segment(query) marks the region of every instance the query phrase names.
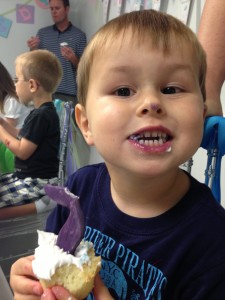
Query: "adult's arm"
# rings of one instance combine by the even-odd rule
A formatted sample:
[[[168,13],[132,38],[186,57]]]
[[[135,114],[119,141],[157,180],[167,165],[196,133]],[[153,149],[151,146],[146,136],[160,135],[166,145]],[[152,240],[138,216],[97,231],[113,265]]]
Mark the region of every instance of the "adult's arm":
[[[225,23],[225,0],[206,0],[204,5],[199,27],[198,36],[201,43],[207,55],[207,64],[206,89],[206,93],[208,110],[207,114],[208,116],[219,115],[223,115],[222,108],[221,100],[220,96],[225,77],[225,33],[224,29]]]

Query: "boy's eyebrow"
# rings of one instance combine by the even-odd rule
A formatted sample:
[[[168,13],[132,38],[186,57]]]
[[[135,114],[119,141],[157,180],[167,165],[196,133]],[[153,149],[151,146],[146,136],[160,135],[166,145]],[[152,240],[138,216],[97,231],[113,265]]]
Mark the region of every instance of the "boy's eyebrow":
[[[169,69],[174,71],[179,70],[192,70],[193,65],[185,63],[173,63],[169,62],[171,63],[165,63],[164,66]],[[123,65],[117,66],[114,65],[109,68],[109,70],[113,72],[117,72],[124,73],[133,69],[136,69],[136,66],[134,65],[130,65],[131,64],[127,65]],[[150,65],[149,67],[151,67]]]
[[[123,73],[121,72],[126,72],[126,71],[131,69],[135,67],[132,65],[128,65],[116,66],[114,65],[109,68],[111,72],[112,71],[119,72]]]
[[[184,71],[193,72],[193,71],[195,68],[196,67],[192,64],[186,64],[185,62],[183,63],[176,63],[172,64],[172,63],[167,65],[167,69],[171,71],[169,72]]]

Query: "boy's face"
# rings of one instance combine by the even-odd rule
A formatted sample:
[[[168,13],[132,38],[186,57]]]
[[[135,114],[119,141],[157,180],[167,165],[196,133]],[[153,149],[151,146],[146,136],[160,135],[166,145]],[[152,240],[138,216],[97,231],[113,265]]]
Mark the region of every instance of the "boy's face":
[[[16,92],[18,96],[20,102],[24,104],[28,104],[29,103],[31,99],[30,88],[29,80],[25,80],[20,68],[17,64],[15,69],[16,73],[16,77],[15,84]]]
[[[109,49],[103,51],[96,57],[91,69],[86,108],[80,111],[81,105],[76,108],[78,120],[87,142],[91,145],[95,145],[97,149],[106,162],[107,166],[113,170],[137,173],[146,176],[155,176],[175,169],[193,155],[199,146],[202,138],[205,109],[198,81],[198,71],[194,60],[186,44],[182,49],[175,46],[169,55],[165,56],[160,49],[153,49],[149,43],[132,44],[132,39],[125,39],[122,44],[114,42]]]

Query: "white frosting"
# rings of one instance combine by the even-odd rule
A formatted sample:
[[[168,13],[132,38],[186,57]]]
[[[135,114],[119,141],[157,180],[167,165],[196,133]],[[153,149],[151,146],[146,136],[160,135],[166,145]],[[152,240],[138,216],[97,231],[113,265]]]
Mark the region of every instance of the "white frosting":
[[[94,245],[90,242],[86,241],[82,241],[75,251],[74,255],[69,254],[65,252],[56,245],[57,235],[50,233],[38,230],[38,246],[35,250],[35,258],[32,262],[32,266],[34,274],[40,279],[50,280],[52,275],[55,273],[55,269],[63,265],[75,264],[78,268],[82,269],[82,265],[91,261],[88,255],[88,250]]]
[[[65,47],[63,46],[68,46],[68,43],[67,42],[64,42],[60,43],[60,46]]]

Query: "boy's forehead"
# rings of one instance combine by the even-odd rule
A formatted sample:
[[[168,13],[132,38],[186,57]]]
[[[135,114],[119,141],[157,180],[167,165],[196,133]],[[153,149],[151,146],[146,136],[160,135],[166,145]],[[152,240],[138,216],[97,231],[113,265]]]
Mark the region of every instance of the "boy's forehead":
[[[142,51],[143,48],[145,48],[149,51],[153,50],[157,50],[162,51],[165,56],[169,56],[176,50],[182,52],[186,56],[193,55],[193,47],[184,39],[176,37],[175,35],[169,37],[165,47],[165,42],[159,38],[156,44],[154,39],[150,35],[146,33],[140,36],[137,31],[130,29],[128,30],[119,32],[115,35],[108,35],[104,42],[100,43],[98,47],[95,50],[94,57],[107,55],[113,52],[119,52],[123,50],[131,51],[133,50],[138,51]]]
[[[132,35],[119,35],[117,39],[112,39],[110,43],[106,43],[95,53],[91,68],[95,74],[97,68],[109,70],[121,70],[121,64],[123,67],[128,66],[137,66],[139,61],[139,57],[143,57],[143,53],[147,64],[154,60],[160,61],[163,56],[164,58],[164,67],[171,70],[178,69],[188,69],[197,74],[199,73],[199,65],[197,62],[196,56],[187,41],[179,41],[179,43],[174,39],[170,46],[165,50],[162,45],[155,46],[155,45],[150,37],[142,38],[134,42]]]

